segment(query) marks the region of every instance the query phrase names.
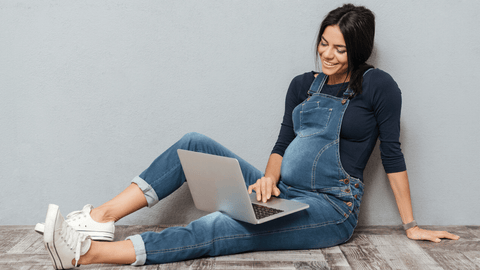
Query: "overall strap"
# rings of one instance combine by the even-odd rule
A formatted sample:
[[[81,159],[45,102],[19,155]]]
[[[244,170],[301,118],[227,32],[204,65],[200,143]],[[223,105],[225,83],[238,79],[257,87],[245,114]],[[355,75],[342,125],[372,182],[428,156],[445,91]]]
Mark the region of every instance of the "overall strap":
[[[354,95],[353,91],[349,88],[343,93],[343,97],[342,104],[345,104],[347,101],[348,100],[354,96]],[[365,76],[369,71],[374,69],[375,68],[370,68],[364,72],[363,76]]]
[[[370,68],[364,72],[363,76],[365,76],[369,71],[374,69],[375,68]]]
[[[320,92],[328,77],[328,76],[323,73],[319,73],[315,79],[314,80],[308,92],[308,95],[311,96],[315,93],[320,93]],[[344,104],[348,98],[349,100],[353,95],[353,91],[349,88],[344,92],[343,97],[344,100],[341,102]],[[374,69],[375,68],[370,68],[364,72],[363,76],[364,76],[370,71]]]
[[[320,93],[320,92],[328,77],[328,76],[323,73],[319,73],[315,79],[314,80],[308,92],[308,95],[311,96],[315,93]]]
[[[343,98],[341,102],[343,106],[352,96],[353,98],[354,94],[354,93],[352,89],[348,88],[343,94]]]

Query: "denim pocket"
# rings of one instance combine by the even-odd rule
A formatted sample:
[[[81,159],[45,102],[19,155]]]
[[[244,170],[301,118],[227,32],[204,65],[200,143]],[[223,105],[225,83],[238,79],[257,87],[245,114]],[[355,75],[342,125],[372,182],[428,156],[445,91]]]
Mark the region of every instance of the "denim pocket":
[[[300,111],[300,127],[298,133],[299,137],[305,137],[321,133],[324,131],[328,124],[333,108],[328,108],[316,106],[316,107],[305,110]]]
[[[325,198],[338,213],[339,214],[338,218],[334,221],[338,224],[343,222],[349,217],[350,213],[352,213],[354,205],[350,200],[345,201],[333,196],[330,196],[326,194],[322,194]]]

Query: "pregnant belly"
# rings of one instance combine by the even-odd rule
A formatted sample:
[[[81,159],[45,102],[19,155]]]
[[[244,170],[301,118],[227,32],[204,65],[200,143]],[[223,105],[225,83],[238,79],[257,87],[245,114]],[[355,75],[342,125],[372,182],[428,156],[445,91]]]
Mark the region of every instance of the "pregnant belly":
[[[334,180],[337,181],[342,178],[342,169],[339,162],[338,151],[338,143],[334,142],[322,143],[322,140],[317,138],[304,138],[296,137],[287,148],[283,157],[281,169],[281,180],[287,185],[307,190],[321,189],[337,184],[330,181]]]

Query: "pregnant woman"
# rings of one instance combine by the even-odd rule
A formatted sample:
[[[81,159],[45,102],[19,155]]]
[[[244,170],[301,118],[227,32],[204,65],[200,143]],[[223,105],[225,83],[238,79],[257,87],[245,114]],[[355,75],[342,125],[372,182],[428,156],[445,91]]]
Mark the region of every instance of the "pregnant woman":
[[[408,238],[438,242],[443,238],[458,239],[458,236],[445,232],[430,231],[419,228],[414,221],[405,162],[399,144],[401,101],[401,93],[396,83],[389,74],[366,63],[373,49],[375,27],[374,14],[364,7],[347,4],[329,12],[321,24],[317,39],[317,49],[322,71],[305,73],[293,78],[286,96],[285,111],[280,133],[264,173],[258,170],[212,139],[196,133],[187,134],[163,153],[122,192],[111,200],[96,208],[90,205],[68,215],[65,221],[56,205],[49,205],[45,225],[37,225],[37,231],[44,233],[45,245],[56,269],[67,269],[82,264],[108,263],[141,265],[166,263],[208,256],[217,256],[252,251],[325,248],[344,243],[350,239],[357,224],[359,209],[364,189],[363,172],[377,139],[381,141],[382,162],[391,184]],[[151,207],[180,187],[185,180],[176,149],[183,149],[235,158],[239,160],[248,191],[256,193],[257,199],[265,202],[273,196],[304,202],[310,205],[308,209],[259,225],[254,225],[235,220],[220,212],[215,212],[200,218],[183,227],[172,227],[159,232],[147,232],[129,237],[125,240],[113,242],[114,223],[123,217],[146,206]]]

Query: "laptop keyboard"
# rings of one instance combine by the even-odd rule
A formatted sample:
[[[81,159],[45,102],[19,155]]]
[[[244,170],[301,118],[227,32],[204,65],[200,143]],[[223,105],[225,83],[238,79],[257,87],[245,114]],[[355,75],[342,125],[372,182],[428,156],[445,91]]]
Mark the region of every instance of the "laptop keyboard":
[[[252,204],[255,214],[255,215],[257,219],[261,219],[278,213],[283,212],[283,210],[272,208],[256,204]]]

